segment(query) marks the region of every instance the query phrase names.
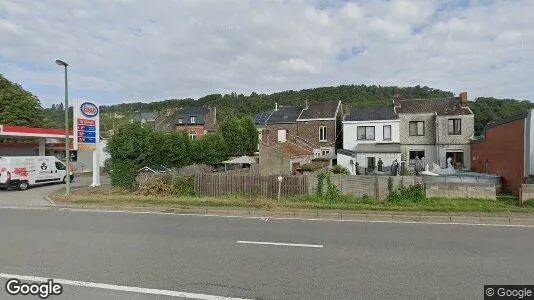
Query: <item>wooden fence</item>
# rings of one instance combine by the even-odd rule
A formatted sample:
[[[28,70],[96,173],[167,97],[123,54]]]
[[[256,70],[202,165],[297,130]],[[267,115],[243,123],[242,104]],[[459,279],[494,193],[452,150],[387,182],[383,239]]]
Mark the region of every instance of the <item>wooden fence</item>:
[[[278,193],[278,175],[239,174],[220,173],[218,174],[195,174],[195,191],[200,194],[206,196],[217,196],[233,194],[254,194],[270,196],[276,196]],[[281,185],[281,195],[295,195],[308,194],[308,188],[307,177],[303,176],[284,176]]]

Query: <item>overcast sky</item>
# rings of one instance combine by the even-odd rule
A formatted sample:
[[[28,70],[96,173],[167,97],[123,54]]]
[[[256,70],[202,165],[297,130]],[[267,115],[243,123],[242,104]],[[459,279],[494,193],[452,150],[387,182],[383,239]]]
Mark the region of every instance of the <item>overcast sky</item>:
[[[225,93],[234,91],[249,95],[252,91],[267,93],[285,90],[345,84],[366,84],[407,86],[426,85],[455,92],[466,91],[471,99],[478,96],[491,96],[534,100],[534,0],[488,1],[425,1],[269,0],[160,0],[156,1],[134,0],[0,0],[0,73],[37,95],[45,107],[63,100],[63,72],[53,61],[59,57],[69,63],[71,97],[96,101],[103,104],[191,97],[195,98],[212,93]]]

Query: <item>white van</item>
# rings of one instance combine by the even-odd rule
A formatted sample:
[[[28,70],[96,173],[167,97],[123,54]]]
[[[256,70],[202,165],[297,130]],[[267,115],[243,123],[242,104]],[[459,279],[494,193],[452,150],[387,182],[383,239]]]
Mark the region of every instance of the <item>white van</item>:
[[[21,156],[19,157],[0,157],[0,190],[4,190],[10,187],[15,187],[21,190],[25,190],[30,186],[56,182],[60,183],[61,182],[65,183],[67,179],[67,169],[64,163],[53,156]],[[70,171],[70,180],[73,181],[73,175]]]

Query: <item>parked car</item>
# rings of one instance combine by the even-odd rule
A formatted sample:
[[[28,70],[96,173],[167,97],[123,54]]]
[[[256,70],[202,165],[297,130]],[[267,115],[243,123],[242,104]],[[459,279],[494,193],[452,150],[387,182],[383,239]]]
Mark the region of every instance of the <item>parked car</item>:
[[[0,190],[4,190],[10,187],[15,187],[21,190],[25,190],[31,186],[56,182],[60,183],[61,182],[65,183],[67,179],[67,169],[64,163],[53,156],[21,156],[19,157],[0,157]],[[70,181],[73,181],[74,175],[70,171]]]

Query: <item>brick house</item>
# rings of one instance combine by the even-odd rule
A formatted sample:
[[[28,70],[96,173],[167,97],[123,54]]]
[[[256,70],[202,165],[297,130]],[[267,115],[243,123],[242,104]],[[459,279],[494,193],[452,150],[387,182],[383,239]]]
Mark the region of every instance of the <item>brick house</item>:
[[[305,105],[297,120],[297,137],[300,141],[313,149],[314,157],[319,157],[332,159],[336,159],[336,148],[341,145],[342,114],[343,116],[341,101],[327,101],[329,102],[311,103]]]
[[[205,133],[217,131],[218,127],[216,112],[216,108],[193,107],[191,108],[186,108],[180,109],[176,112],[174,116],[175,124],[175,131],[180,132],[184,132],[188,134],[192,139],[198,139],[203,137]]]
[[[470,143],[474,136],[474,115],[468,106],[467,93],[462,92],[459,97],[401,100],[399,95],[395,95],[394,105],[400,121],[400,134],[401,152],[403,159],[412,163],[416,157],[425,157],[430,165],[433,161],[445,169],[447,157],[452,157],[455,169],[471,169]]]
[[[479,172],[499,174],[502,178],[504,188],[514,194],[518,194],[522,183],[534,181],[534,147],[533,143],[534,139],[534,110],[529,111],[531,112],[490,124],[485,129],[484,138],[477,140],[471,142],[471,148],[472,170]]]
[[[308,162],[313,158],[326,158],[332,160],[336,159],[336,144],[340,144],[341,122],[342,118],[341,101],[331,101],[329,102],[313,103],[302,106],[281,106],[275,105],[275,109],[271,112],[265,123],[265,128],[262,132],[261,144],[266,147],[260,146],[260,165],[269,169],[263,173],[272,173],[276,171],[268,168],[268,164],[262,164],[262,161],[272,161],[271,156],[275,154],[271,149],[276,149],[281,153],[280,155],[288,157],[287,161],[291,161],[291,165],[282,164],[294,173],[298,170],[303,163]]]

